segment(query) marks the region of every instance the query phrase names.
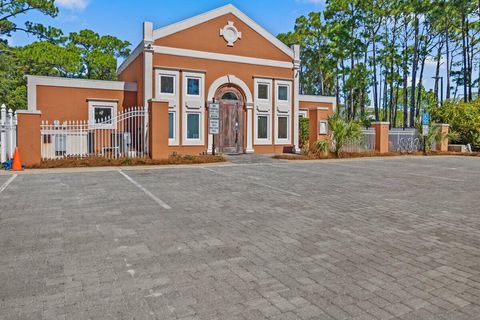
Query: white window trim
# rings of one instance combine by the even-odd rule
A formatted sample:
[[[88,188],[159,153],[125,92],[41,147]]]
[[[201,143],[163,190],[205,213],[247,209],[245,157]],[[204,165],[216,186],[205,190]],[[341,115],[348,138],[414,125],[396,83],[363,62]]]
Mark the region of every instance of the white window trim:
[[[286,145],[290,144],[291,136],[291,118],[289,114],[277,114],[275,118],[275,144],[278,145]],[[277,136],[279,135],[278,121],[280,117],[286,117],[287,119],[287,138],[285,139],[281,139]]]
[[[273,79],[258,78],[254,78],[254,136],[254,145],[272,145],[272,125],[273,118],[272,114],[273,106],[272,94],[273,88]],[[258,139],[258,116],[263,116],[268,116],[268,134],[267,139]],[[269,92],[268,99],[258,99],[258,84],[267,84],[269,87]]]
[[[200,77],[192,76],[186,76],[185,79],[185,93],[187,97],[200,97],[202,94],[201,86],[202,84],[202,80]],[[188,94],[188,80],[191,79],[198,80],[199,82],[199,94],[197,95]]]
[[[255,117],[255,121],[254,125],[255,129],[255,134],[254,141],[255,139],[255,144],[260,145],[267,145],[271,144],[271,118],[270,114],[266,113],[257,113]],[[267,137],[266,139],[260,138],[258,136],[258,118],[262,116],[266,116],[267,118]]]
[[[166,74],[160,74],[159,77],[159,93],[162,95],[167,95],[172,96],[176,95],[177,88],[176,85],[176,78],[174,75]],[[163,77],[167,78],[171,78],[173,83],[173,91],[172,93],[168,92],[163,92],[162,89],[162,81],[161,81]]]
[[[173,138],[170,138],[169,136],[169,145],[173,145],[175,143],[177,136],[177,127],[178,127],[176,123],[177,115],[176,111],[170,110],[169,111],[169,116],[171,112],[173,115]]]
[[[279,80],[275,80],[275,105],[279,107],[286,107],[290,108],[292,104],[292,82],[290,81]],[[282,86],[286,86],[287,88],[287,100],[280,100],[278,99],[279,87]]]
[[[292,81],[282,80],[275,80],[275,88],[274,92],[275,100],[275,108],[274,131],[275,138],[274,145],[288,145],[292,144],[292,111],[293,107],[292,98],[292,90],[293,86]],[[282,116],[288,117],[287,126],[287,139],[278,139],[278,117]],[[286,101],[278,99],[279,86],[287,86],[288,99]]]
[[[89,123],[91,126],[94,125],[97,127],[108,129],[112,129],[116,128],[116,119],[118,107],[118,102],[110,101],[105,101],[100,99],[98,100],[89,100],[88,102],[89,118]],[[107,124],[103,125],[99,124],[95,124],[95,114],[94,109],[98,107],[103,108],[112,108],[112,113],[111,124]]]
[[[193,72],[182,72],[182,121],[183,124],[182,129],[182,145],[191,146],[205,146],[205,73]],[[187,113],[196,113],[200,114],[200,126],[199,139],[187,139]],[[199,95],[187,95],[187,78],[195,78],[199,79]]]
[[[174,139],[169,139],[169,146],[179,146],[179,133],[180,124],[179,126],[180,116],[180,105],[179,101],[180,93],[180,73],[178,70],[166,69],[155,69],[155,98],[161,100],[165,100],[169,101],[169,112],[175,112],[174,126],[175,128],[174,135]],[[170,76],[174,76],[174,94],[169,94],[161,93],[160,89],[161,83],[160,75]]]
[[[194,146],[195,145],[201,141],[202,141],[203,135],[203,117],[201,112],[189,111],[188,110],[185,114],[184,123],[185,121],[184,128],[184,144],[191,144],[187,142],[191,142]],[[192,138],[188,138],[187,134],[188,132],[188,115],[190,114],[198,114],[199,116],[199,138],[197,139]]]
[[[255,96],[258,101],[269,102],[271,101],[271,97],[272,91],[271,89],[272,85],[271,81],[266,81],[258,80],[255,84]],[[267,99],[260,98],[258,97],[259,91],[259,85],[267,85],[268,89],[267,92],[268,94]]]
[[[302,109],[300,109],[299,112],[299,118],[301,117],[305,118],[309,118],[308,110]]]

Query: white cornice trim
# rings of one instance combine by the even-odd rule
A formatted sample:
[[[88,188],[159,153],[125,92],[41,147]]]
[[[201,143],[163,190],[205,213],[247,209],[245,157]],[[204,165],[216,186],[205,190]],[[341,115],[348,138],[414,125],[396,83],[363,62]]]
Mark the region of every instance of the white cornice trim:
[[[328,103],[332,103],[334,113],[337,109],[336,97],[334,96],[327,96],[307,95],[299,95],[299,99],[301,102],[305,102]]]
[[[27,89],[28,111],[36,111],[36,106],[37,86],[45,86],[68,87],[75,88],[98,89],[104,90],[137,91],[137,84],[134,82],[112,81],[101,80],[79,79],[57,77],[37,76],[27,75]]]
[[[300,95],[299,97],[300,101],[305,102],[319,102],[334,103],[336,102],[336,98],[333,96],[326,96],[308,95]]]
[[[208,21],[227,14],[233,14],[255,31],[262,36],[279,49],[293,59],[294,57],[294,51],[275,37],[237,8],[231,4],[228,4],[185,20],[160,28],[153,31],[153,36],[154,40],[165,37]]]
[[[201,51],[185,49],[168,47],[162,46],[153,46],[154,52],[160,54],[172,55],[203,59],[216,60],[230,62],[258,65],[274,67],[293,69],[293,63],[291,62],[282,61],[257,58],[242,56]]]
[[[72,78],[52,77],[44,76],[37,76],[27,75],[27,83],[34,83],[37,85],[48,86],[69,87],[80,88],[99,89],[110,90],[133,91],[137,91],[137,84],[134,82],[114,81],[102,80],[80,79]]]
[[[117,69],[117,75],[118,75],[124,71],[143,51],[144,47],[144,43],[142,40],[133,51],[122,63]]]

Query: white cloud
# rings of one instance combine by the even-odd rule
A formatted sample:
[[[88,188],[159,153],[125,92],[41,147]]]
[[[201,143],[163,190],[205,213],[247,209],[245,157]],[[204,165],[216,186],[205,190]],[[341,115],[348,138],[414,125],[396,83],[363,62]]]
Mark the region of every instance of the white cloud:
[[[55,3],[59,6],[67,9],[74,10],[83,10],[87,7],[88,3],[88,0],[56,0]]]

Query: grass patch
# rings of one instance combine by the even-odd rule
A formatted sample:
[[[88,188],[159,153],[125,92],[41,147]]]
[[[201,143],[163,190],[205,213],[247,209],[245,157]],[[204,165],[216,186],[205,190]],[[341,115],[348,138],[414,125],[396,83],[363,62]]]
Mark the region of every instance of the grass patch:
[[[154,160],[147,158],[124,158],[110,159],[99,157],[89,157],[80,159],[76,158],[68,158],[53,160],[44,160],[39,164],[31,166],[30,168],[35,169],[62,168],[91,167],[122,166],[162,165],[171,165],[194,164],[216,163],[225,161],[224,156],[200,155],[175,155],[166,159],[158,160]]]

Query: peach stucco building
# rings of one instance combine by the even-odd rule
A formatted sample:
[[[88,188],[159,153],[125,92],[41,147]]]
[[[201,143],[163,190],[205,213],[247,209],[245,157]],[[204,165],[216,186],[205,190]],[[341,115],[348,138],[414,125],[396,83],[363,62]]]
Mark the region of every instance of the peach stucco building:
[[[162,154],[190,154],[211,153],[214,142],[217,151],[228,153],[267,153],[298,152],[299,138],[298,129],[299,117],[308,117],[316,123],[310,124],[312,138],[327,134],[326,119],[336,109],[335,98],[329,97],[299,95],[300,46],[288,47],[232,5],[227,5],[199,15],[155,30],[151,21],[143,24],[143,38],[127,59],[122,63],[117,72],[119,81],[106,81],[28,76],[28,112],[39,114],[41,121],[57,122],[85,120],[93,121],[98,114],[109,116],[133,106],[147,106],[159,101],[169,111],[159,125],[169,129],[157,131],[168,136]],[[220,103],[219,134],[209,134],[209,104],[213,102]]]

